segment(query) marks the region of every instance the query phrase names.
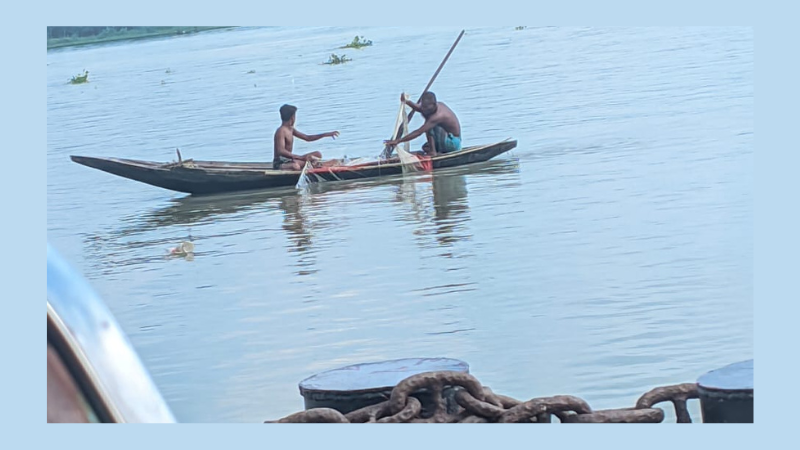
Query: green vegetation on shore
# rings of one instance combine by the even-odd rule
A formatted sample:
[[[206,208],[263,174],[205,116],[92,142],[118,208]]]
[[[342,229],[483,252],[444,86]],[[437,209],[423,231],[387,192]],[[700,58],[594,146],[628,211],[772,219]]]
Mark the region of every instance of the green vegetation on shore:
[[[127,40],[143,39],[157,37],[190,34],[205,31],[233,27],[112,27],[108,26],[92,27],[47,26],[47,49],[71,46],[75,46]]]

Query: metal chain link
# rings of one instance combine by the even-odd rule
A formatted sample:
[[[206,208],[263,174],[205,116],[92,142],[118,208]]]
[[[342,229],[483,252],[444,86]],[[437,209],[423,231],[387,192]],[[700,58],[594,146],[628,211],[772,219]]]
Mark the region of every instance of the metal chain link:
[[[649,391],[641,396],[634,407],[593,411],[585,400],[574,396],[564,395],[536,398],[524,402],[495,393],[489,388],[484,386],[472,375],[460,372],[441,371],[417,374],[403,380],[394,387],[388,400],[344,414],[332,408],[315,408],[292,414],[276,421],[268,421],[264,423],[551,423],[554,415],[563,423],[661,423],[664,419],[664,411],[653,406],[666,401],[673,402],[678,423],[692,423],[686,404],[687,400],[698,398],[697,384],[691,383],[659,387]],[[413,394],[422,390],[430,392],[433,402],[423,416],[423,405]],[[445,389],[454,389],[455,408],[448,409],[448,403],[444,395]]]

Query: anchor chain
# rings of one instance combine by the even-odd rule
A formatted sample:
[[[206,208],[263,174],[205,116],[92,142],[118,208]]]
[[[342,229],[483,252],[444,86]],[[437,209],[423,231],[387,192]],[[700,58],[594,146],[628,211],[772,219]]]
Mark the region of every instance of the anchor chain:
[[[584,399],[568,395],[534,398],[527,401],[521,401],[495,393],[488,387],[484,386],[472,375],[460,372],[441,371],[416,374],[403,380],[394,387],[388,400],[344,414],[332,408],[315,408],[292,414],[281,419],[264,423],[552,423],[554,415],[562,423],[661,423],[664,419],[664,411],[654,405],[668,401],[673,403],[678,423],[692,423],[686,404],[689,399],[698,399],[697,384],[688,383],[654,388],[641,396],[633,407],[594,411]],[[426,392],[432,400],[430,405],[424,405],[412,394]]]

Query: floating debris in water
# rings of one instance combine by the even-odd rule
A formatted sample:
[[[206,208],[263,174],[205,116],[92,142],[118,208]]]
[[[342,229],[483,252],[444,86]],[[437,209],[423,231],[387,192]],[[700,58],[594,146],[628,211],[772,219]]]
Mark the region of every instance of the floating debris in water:
[[[518,31],[520,30],[523,30],[527,28],[526,26],[518,26],[514,29]]]
[[[250,70],[246,73],[249,74],[254,74],[257,72],[254,70]]]
[[[188,241],[184,241],[179,245],[172,249],[168,250],[169,255],[171,256],[192,257],[193,259],[194,253],[194,246],[192,242]]]
[[[165,72],[167,74],[171,74],[172,72],[170,68],[167,68]]]

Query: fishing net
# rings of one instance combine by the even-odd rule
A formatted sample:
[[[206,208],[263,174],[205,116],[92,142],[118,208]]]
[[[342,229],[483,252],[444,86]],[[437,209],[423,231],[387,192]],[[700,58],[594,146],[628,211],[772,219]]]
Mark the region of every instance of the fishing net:
[[[321,183],[328,181],[342,181],[341,172],[358,171],[359,167],[369,163],[379,161],[379,158],[367,158],[367,157],[351,159],[345,157],[341,159],[335,159],[322,162],[318,160],[310,161],[306,161],[295,187],[300,190],[306,191],[310,188],[312,184]]]
[[[345,157],[338,160],[332,160],[325,162],[313,161],[306,161],[295,187],[302,191],[307,191],[312,183],[318,183],[328,181],[340,180],[341,172],[347,172],[349,167],[354,167],[354,171],[358,170],[357,166],[384,161],[379,157],[363,157],[352,159]],[[410,152],[410,142],[405,142],[395,147],[403,173],[406,174],[431,169],[431,162],[429,158],[422,159]],[[408,116],[406,112],[406,103],[402,102],[399,110],[394,129],[398,130],[402,125],[402,135],[406,135],[408,131]],[[389,160],[390,164],[395,162]]]
[[[308,171],[312,166],[311,161],[306,161],[296,185],[296,189],[303,191],[307,190],[311,181]]]
[[[401,163],[404,174],[411,172],[415,172],[423,169],[423,165],[418,157],[410,152],[410,141],[405,142],[397,145],[395,150]],[[400,110],[399,110],[394,129],[392,130],[397,130],[402,125],[402,135],[406,135],[408,132],[408,116],[406,113],[406,106],[405,102],[401,102]]]

